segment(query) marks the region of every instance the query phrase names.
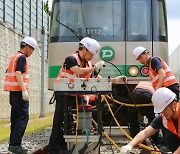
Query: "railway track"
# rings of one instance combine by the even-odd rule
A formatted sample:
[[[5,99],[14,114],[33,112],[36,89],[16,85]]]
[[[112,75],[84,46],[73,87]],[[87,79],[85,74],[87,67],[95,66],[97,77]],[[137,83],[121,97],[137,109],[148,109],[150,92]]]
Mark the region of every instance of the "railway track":
[[[48,142],[49,140],[49,136],[47,136],[51,131],[52,130],[48,128],[48,134],[46,129],[44,132],[38,133],[38,132],[24,138],[23,139],[23,145],[27,150],[28,148],[28,154],[48,154],[47,149]],[[124,145],[126,145],[129,141],[125,135],[116,127],[112,127],[111,130],[111,139],[115,142],[119,149]],[[119,154],[119,150],[107,139],[105,135],[103,135],[101,140],[100,147],[100,154]],[[132,154],[151,154],[155,153],[142,148],[139,148],[137,145],[137,147],[133,149]],[[4,145],[4,150],[2,150],[2,144],[0,144],[0,154],[13,154],[7,151],[8,145],[8,143],[7,142],[5,147]],[[109,134],[109,127],[104,127],[104,129],[105,133]],[[123,129],[127,132],[128,132],[128,128],[127,127],[123,127]],[[69,153],[62,152],[58,154],[71,154]],[[151,146],[149,141],[147,141],[148,146]],[[167,154],[168,152],[164,153],[160,153],[163,154]],[[35,147],[37,148],[33,148],[33,146]],[[77,154],[79,154],[78,151]]]
[[[103,136],[101,140],[100,147],[100,153],[103,154],[118,154],[119,152],[115,146],[104,136]],[[128,143],[128,140],[123,134],[117,127],[112,127],[111,130],[111,136],[112,140],[116,143],[118,147],[120,147]],[[29,154],[48,154],[47,149],[47,144],[43,144],[39,146],[33,151],[29,152],[27,153]],[[134,154],[138,154],[139,153],[143,154],[142,150],[142,149],[137,148],[135,149],[134,150]],[[105,133],[109,134],[109,127],[104,127],[104,129]],[[58,154],[70,154],[70,152],[61,152]],[[123,127],[123,129],[127,132],[128,132],[128,128],[127,127]],[[148,154],[148,152],[147,150],[144,154]]]
[[[31,152],[31,154],[48,154],[48,152],[47,147],[48,149],[48,144],[45,144],[38,147],[38,148]]]

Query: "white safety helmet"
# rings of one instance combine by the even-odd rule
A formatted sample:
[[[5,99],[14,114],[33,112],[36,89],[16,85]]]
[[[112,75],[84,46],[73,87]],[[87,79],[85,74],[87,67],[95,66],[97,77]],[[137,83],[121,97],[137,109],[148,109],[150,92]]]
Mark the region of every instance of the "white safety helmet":
[[[23,43],[24,43],[34,48],[35,50],[38,46],[37,42],[34,38],[30,37],[26,37],[20,42]]]
[[[161,88],[160,88],[156,91],[154,93],[152,97],[152,101],[154,106],[154,113],[160,113],[174,100],[176,100],[176,96],[175,93],[173,93],[170,89],[163,87]]]
[[[89,39],[92,39],[88,37],[84,37],[79,43],[83,44],[83,46],[85,42]]]
[[[143,52],[147,50],[146,48],[139,46],[140,47],[136,47],[133,51],[133,54],[136,60],[137,60],[138,56],[143,53]]]
[[[84,45],[93,55],[97,54],[100,49],[100,44],[94,39],[89,38],[89,39],[86,40],[84,44]]]

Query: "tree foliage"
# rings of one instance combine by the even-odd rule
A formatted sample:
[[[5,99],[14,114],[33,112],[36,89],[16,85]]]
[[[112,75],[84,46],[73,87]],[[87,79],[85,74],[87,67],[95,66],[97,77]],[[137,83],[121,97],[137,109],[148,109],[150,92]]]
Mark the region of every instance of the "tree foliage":
[[[44,3],[44,9],[45,13],[49,16],[51,15],[51,11],[49,9],[49,0],[45,0],[47,1]]]

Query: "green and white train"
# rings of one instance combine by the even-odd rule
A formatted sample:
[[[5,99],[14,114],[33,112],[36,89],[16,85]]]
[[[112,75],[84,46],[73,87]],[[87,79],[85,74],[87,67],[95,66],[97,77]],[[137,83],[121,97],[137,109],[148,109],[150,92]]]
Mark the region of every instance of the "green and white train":
[[[131,91],[140,80],[148,80],[148,72],[147,68],[139,64],[134,58],[132,52],[135,47],[140,46],[147,48],[152,56],[159,56],[165,60],[168,64],[168,43],[167,26],[166,7],[165,0],[54,0],[52,6],[52,10],[50,28],[49,48],[48,52],[49,66],[49,89],[52,90],[54,81],[57,76],[65,57],[78,49],[79,38],[82,38],[86,36],[96,39],[101,45],[101,49],[97,57],[92,60],[92,63],[102,60],[111,62],[117,66],[121,70],[122,74],[128,77],[128,86]],[[128,101],[128,91],[124,84],[116,86],[116,91],[113,92],[114,97],[124,102]],[[99,73],[104,77],[110,76],[113,77],[121,75],[115,67],[107,63],[106,67]]]

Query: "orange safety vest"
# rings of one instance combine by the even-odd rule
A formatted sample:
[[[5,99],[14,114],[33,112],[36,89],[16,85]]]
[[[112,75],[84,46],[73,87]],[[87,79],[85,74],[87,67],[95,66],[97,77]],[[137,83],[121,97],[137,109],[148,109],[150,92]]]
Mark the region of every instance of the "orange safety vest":
[[[74,71],[73,73],[70,69],[68,70],[66,70],[63,66],[59,72],[57,79],[56,77],[56,82],[60,82],[60,79],[63,78],[68,78],[73,80],[73,79],[78,77],[75,73],[74,75]],[[76,60],[80,68],[84,68],[83,67],[82,63],[78,55],[78,53],[73,53],[72,55]],[[91,73],[90,73],[85,76],[79,76],[80,79],[81,78],[90,78]],[[92,67],[92,65],[90,61],[88,61],[87,65],[86,63],[86,68],[91,67]]]
[[[17,60],[18,62],[19,57],[23,55],[21,52],[17,52],[11,59],[6,73],[4,87],[4,91],[22,91],[22,90],[16,78],[15,71],[16,73]],[[22,75],[23,80],[26,90],[29,90],[29,83],[30,81],[28,71],[28,61],[26,57],[26,66],[24,74],[23,72]]]
[[[161,60],[162,67],[165,72],[166,76],[164,81],[162,87],[167,87],[173,84],[177,83],[176,79],[173,73],[169,67],[161,58],[157,57],[158,58]],[[149,69],[149,74],[151,82],[154,88],[155,88],[158,83],[159,79],[159,75],[156,71],[152,69],[151,65],[151,61],[150,60]]]
[[[148,90],[153,93],[156,91],[154,89],[151,82],[145,81],[141,81],[143,82],[139,82],[137,86],[136,85],[135,89],[140,88]]]
[[[162,113],[162,120],[163,126],[173,133],[174,134],[178,136],[179,139],[180,137],[180,103],[177,103],[178,109],[178,132],[176,131],[172,118],[167,120],[164,116]]]

